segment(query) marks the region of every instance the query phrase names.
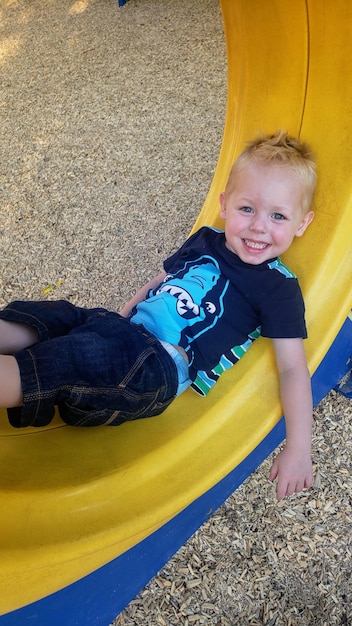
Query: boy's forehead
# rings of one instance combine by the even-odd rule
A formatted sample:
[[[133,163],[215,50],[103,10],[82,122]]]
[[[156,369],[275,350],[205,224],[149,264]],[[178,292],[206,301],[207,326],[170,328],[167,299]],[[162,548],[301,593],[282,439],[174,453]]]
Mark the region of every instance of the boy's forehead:
[[[229,197],[235,194],[240,197],[244,201],[252,202],[261,201],[270,202],[277,207],[292,206],[294,205],[304,213],[308,209],[305,206],[305,188],[302,180],[294,168],[279,163],[261,164],[253,161],[243,164],[238,168],[236,162],[231,171],[225,191],[225,196]]]
[[[243,178],[246,173],[250,176],[252,173],[255,181],[255,174],[262,172],[266,174],[272,175],[276,177],[279,173],[280,178],[286,178],[292,180],[293,177],[298,181],[298,176],[293,167],[274,162],[268,163],[264,163],[258,162],[253,159],[249,159],[243,162],[239,161],[235,162],[231,169],[226,187],[228,191],[232,189],[236,183],[237,180]]]

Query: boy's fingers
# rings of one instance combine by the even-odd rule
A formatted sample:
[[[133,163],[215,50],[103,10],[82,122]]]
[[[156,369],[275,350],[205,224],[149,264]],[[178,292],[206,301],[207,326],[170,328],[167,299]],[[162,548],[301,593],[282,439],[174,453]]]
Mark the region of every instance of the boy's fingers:
[[[274,481],[278,474],[278,467],[276,462],[275,460],[271,468],[269,475],[269,480]]]
[[[307,478],[306,478],[305,482],[304,487],[309,489],[310,488],[312,487],[314,482],[313,477],[313,475],[312,475]]]
[[[286,484],[285,486],[278,482],[276,490],[276,495],[278,500],[279,500],[286,496]]]
[[[286,496],[290,496],[295,493],[299,493],[305,489],[312,487],[312,482],[309,478],[307,479],[298,480],[298,481],[294,483],[290,483],[289,481],[278,481],[276,493],[278,499],[281,499]]]

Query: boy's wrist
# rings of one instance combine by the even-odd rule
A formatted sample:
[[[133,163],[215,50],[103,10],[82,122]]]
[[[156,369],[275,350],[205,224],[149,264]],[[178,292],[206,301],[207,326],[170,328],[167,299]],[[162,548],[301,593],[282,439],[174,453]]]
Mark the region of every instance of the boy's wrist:
[[[301,456],[311,456],[312,448],[311,442],[308,442],[302,443],[302,441],[297,442],[293,442],[289,441],[286,440],[285,448],[289,451],[295,454],[299,454]]]

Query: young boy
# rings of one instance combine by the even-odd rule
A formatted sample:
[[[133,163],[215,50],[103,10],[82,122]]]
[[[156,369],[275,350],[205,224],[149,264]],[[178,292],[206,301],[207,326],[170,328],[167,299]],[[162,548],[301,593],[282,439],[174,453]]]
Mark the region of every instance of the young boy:
[[[202,395],[206,395],[222,372],[234,364],[260,334],[273,339],[280,382],[281,399],[286,421],[286,445],[275,460],[270,473],[270,479],[278,478],[277,493],[279,498],[312,486],[311,441],[312,403],[310,380],[303,345],[306,335],[303,298],[296,278],[278,257],[287,250],[295,236],[301,236],[314,217],[310,209],[316,181],[315,168],[306,145],[282,131],[251,142],[234,164],[225,191],[220,195],[221,216],[225,221],[225,230],[203,227],[164,263],[164,271],[144,286],[118,314],[101,309],[82,309],[65,302],[13,302],[0,313],[0,406],[7,407],[10,422],[14,427],[46,425],[52,418],[56,404],[63,420],[72,426],[119,425],[125,421],[159,414],[189,386]]]

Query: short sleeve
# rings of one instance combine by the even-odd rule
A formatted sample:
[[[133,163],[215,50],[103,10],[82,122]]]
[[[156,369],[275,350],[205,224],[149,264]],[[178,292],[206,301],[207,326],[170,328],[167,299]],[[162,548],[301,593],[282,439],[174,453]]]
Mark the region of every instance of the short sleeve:
[[[270,338],[307,338],[307,333],[305,318],[305,306],[301,290],[298,282],[296,278],[283,278],[272,291],[267,294],[261,305],[261,332],[262,336]]]

